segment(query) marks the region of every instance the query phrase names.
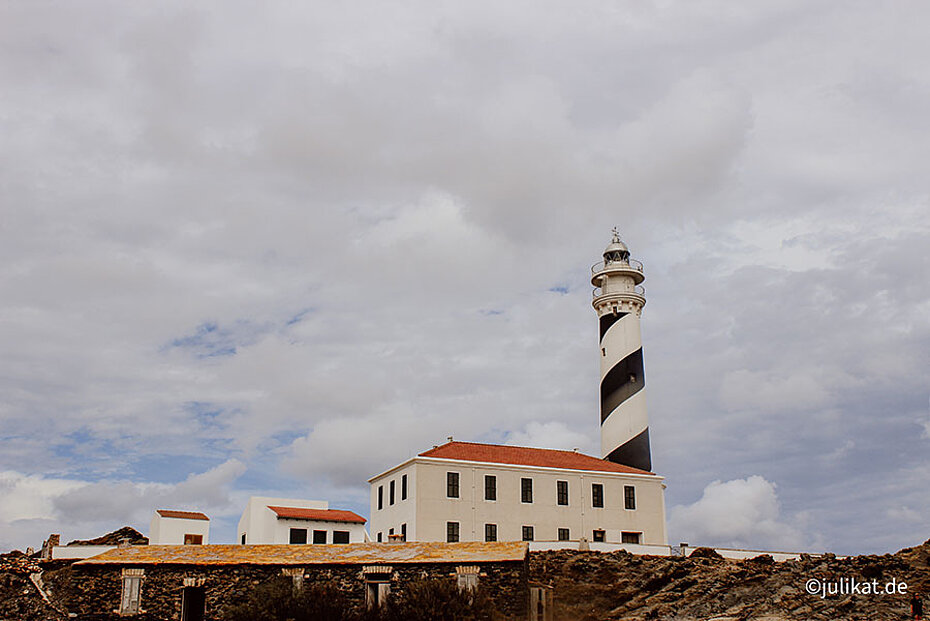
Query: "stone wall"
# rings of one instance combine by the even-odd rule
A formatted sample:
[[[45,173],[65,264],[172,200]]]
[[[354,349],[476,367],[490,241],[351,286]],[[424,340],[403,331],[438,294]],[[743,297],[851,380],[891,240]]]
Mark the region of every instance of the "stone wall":
[[[205,589],[206,600],[206,620],[221,620],[228,608],[244,601],[252,590],[262,584],[282,576],[282,567],[238,565],[220,566],[192,566],[152,565],[145,567],[141,593],[141,607],[143,614],[128,617],[139,621],[180,619],[182,595],[185,579],[192,579]],[[60,604],[83,620],[103,621],[128,618],[118,614],[122,584],[122,566],[75,565],[56,572],[52,590]],[[525,561],[490,563],[475,563],[480,569],[479,585],[488,595],[497,610],[506,618],[516,619],[525,617],[527,590],[527,567]],[[324,582],[340,589],[353,607],[365,607],[367,583],[361,565],[315,565],[304,568],[304,583]],[[447,563],[391,564],[391,592],[399,595],[411,581],[425,578],[455,580],[456,565]]]

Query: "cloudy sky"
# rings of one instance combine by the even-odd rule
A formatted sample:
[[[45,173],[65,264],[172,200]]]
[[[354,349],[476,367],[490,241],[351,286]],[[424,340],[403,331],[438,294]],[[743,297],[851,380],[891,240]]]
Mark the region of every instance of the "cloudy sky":
[[[51,531],[67,540],[94,536],[127,524],[146,532],[154,508],[194,508],[211,514],[213,542],[230,542],[246,499],[253,494],[322,499],[367,515],[367,478],[453,435],[457,439],[598,451],[598,353],[589,274],[616,225],[647,273],[643,331],[654,467],[666,477],[670,542],[849,552],[890,552],[930,537],[930,44],[927,2],[810,1],[462,2],[0,2],[0,550],[38,546]]]

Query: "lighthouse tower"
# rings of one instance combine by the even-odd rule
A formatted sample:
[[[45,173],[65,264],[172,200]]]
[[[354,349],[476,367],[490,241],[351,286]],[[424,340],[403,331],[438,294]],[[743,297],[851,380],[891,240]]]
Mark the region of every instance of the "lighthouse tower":
[[[612,240],[603,253],[603,260],[592,267],[593,305],[599,319],[601,374],[600,390],[601,410],[601,455],[607,460],[648,471],[652,471],[645,393],[644,369],[640,325],[641,312],[646,302],[641,284],[645,279],[641,262],[630,259],[630,253],[615,227]]]

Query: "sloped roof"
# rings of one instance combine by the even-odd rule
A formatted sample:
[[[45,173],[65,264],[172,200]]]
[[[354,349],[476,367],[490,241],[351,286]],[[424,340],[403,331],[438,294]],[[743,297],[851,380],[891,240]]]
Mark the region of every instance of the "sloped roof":
[[[457,543],[409,542],[405,543],[372,543],[313,545],[160,545],[134,546],[114,549],[91,558],[80,561],[74,565],[264,565],[279,566],[425,563],[466,563],[523,561],[529,548],[525,542],[465,542]]]
[[[611,462],[591,456],[571,451],[452,441],[419,454],[420,457],[438,458],[490,463],[519,465],[602,472],[634,474],[654,474],[650,472]]]
[[[201,512],[181,511],[160,509],[156,511],[161,517],[182,519],[203,520],[209,521],[209,517]]]
[[[267,506],[280,518],[300,519],[348,523],[359,523],[364,524],[367,520],[355,513],[347,510],[315,509],[292,507],[272,506]]]

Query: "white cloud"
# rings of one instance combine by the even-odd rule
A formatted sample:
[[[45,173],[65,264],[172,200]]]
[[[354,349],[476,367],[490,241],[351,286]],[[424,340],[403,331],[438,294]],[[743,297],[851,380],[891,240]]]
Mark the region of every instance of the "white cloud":
[[[890,507],[886,512],[887,517],[895,521],[901,521],[911,523],[920,523],[924,521],[924,516],[919,512],[907,506]]]
[[[696,545],[787,551],[803,550],[810,537],[796,524],[782,516],[775,485],[757,474],[746,478],[727,481],[715,481],[706,486],[700,499],[689,505],[673,506],[670,511],[669,529],[677,539]]]
[[[853,551],[905,546],[914,531],[879,535],[887,506],[922,507],[920,473],[862,499],[840,488],[871,470],[890,479],[923,460],[926,397],[930,344],[930,223],[926,188],[930,99],[924,5],[896,13],[866,2],[758,2],[736,9],[713,0],[680,6],[583,0],[577,5],[478,2],[449,8],[413,1],[385,6],[274,5],[258,13],[237,3],[164,3],[157,8],[92,0],[78,5],[7,4],[0,11],[10,40],[0,53],[0,343],[0,468],[43,480],[94,481],[87,491],[100,505],[68,496],[76,513],[107,515],[106,493],[145,503],[179,484],[178,501],[203,496],[223,507],[225,488],[296,486],[328,479],[322,490],[361,499],[367,477],[447,438],[586,447],[596,453],[598,360],[587,273],[616,224],[646,268],[648,302],[643,319],[654,464],[668,478],[670,504],[697,496],[707,481],[755,473],[776,482],[787,514],[811,510],[812,527]],[[227,483],[182,486],[189,473],[231,460],[243,463],[215,475]],[[863,526],[856,536],[828,526],[854,514]],[[18,490],[22,507],[49,507]]]
[[[160,508],[203,510],[213,517],[235,513],[242,509],[233,503],[230,494],[232,484],[245,470],[245,464],[236,460],[230,460],[204,472],[193,474],[177,484],[107,480],[92,482],[24,474],[13,471],[0,472],[0,492],[5,500],[0,506],[0,546],[38,547],[50,532],[60,532],[65,540],[95,537],[127,524],[146,534],[153,511]]]
[[[568,426],[563,422],[557,421],[543,423],[535,422],[528,423],[523,430],[512,433],[507,440],[507,444],[518,446],[523,446],[569,450],[579,449],[592,454],[599,452],[599,447],[593,447],[589,436],[579,433]]]
[[[801,367],[792,369],[790,375],[774,374],[770,368],[756,373],[742,368],[729,372],[722,378],[721,395],[721,403],[729,410],[749,409],[767,412],[779,412],[789,408],[822,409],[833,404],[835,400],[827,380],[819,370]]]
[[[50,519],[56,517],[52,499],[83,486],[83,482],[58,478],[49,478],[39,475],[28,475],[13,471],[2,471],[0,475],[0,493],[5,501],[0,504],[0,522],[7,523],[19,520]]]

